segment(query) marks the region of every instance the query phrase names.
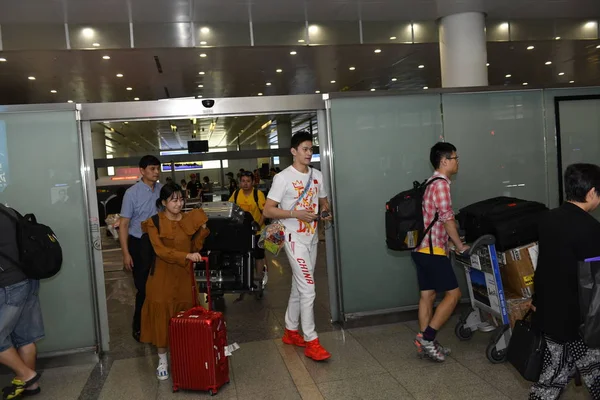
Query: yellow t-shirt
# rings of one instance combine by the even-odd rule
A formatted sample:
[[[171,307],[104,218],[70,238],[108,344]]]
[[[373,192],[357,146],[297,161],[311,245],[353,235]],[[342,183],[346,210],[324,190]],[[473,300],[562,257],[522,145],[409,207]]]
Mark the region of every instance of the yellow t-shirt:
[[[447,255],[445,250],[441,248],[437,247],[433,247],[433,254],[436,255],[446,256]],[[430,249],[431,248],[428,247],[418,250],[419,253],[430,254]]]
[[[254,197],[254,193],[252,192],[247,196],[245,195],[243,190],[240,189],[238,194],[237,203],[243,210],[251,213],[254,219],[258,223],[260,220],[262,215],[261,210],[264,210],[266,200],[264,195],[262,191],[257,191],[258,204],[256,204]],[[235,202],[235,191],[228,200],[231,202]],[[261,227],[261,231],[264,227],[264,223]]]

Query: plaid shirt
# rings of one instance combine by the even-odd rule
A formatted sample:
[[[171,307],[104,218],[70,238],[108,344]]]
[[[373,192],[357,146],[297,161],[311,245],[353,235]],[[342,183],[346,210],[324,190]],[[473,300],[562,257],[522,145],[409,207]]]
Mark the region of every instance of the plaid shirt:
[[[425,227],[425,230],[435,217],[436,211],[438,214],[438,220],[433,226],[430,231],[424,238],[420,246],[416,249],[417,251],[429,247],[429,238],[431,235],[433,247],[443,249],[447,254],[448,250],[447,246],[449,237],[444,226],[444,222],[454,219],[454,213],[452,209],[452,204],[450,190],[450,180],[444,175],[436,171],[429,180],[439,177],[444,178],[441,180],[437,180],[429,185],[426,189],[424,196],[422,209]]]

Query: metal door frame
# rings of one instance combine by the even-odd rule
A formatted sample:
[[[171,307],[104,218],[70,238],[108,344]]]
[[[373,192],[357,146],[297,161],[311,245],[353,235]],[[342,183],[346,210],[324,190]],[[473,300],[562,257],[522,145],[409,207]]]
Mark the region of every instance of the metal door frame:
[[[98,228],[99,218],[94,175],[94,161],[92,145],[91,123],[99,121],[120,121],[153,120],[184,118],[207,118],[215,116],[225,116],[285,114],[303,112],[316,112],[319,134],[321,166],[332,207],[335,214],[336,206],[335,190],[333,180],[333,169],[329,115],[326,111],[325,96],[319,95],[296,95],[292,96],[280,96],[185,100],[84,104],[80,104],[80,129],[83,148],[83,160],[82,171],[84,175],[87,197],[88,215],[91,244],[93,276],[97,313],[98,339],[99,351],[109,350],[109,330],[100,232]],[[342,313],[340,265],[336,262],[339,258],[336,229],[328,229],[326,233],[326,247],[329,291],[330,295],[330,310],[333,321],[340,321]],[[214,104],[208,108],[208,100],[213,100]]]

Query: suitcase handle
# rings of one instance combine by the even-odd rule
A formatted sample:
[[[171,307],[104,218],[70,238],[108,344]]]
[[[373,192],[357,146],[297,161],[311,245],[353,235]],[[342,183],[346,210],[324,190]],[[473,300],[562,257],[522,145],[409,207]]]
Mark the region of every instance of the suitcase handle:
[[[211,281],[210,276],[209,257],[203,256],[201,260],[205,262],[206,269],[207,289],[207,310],[211,312]],[[195,266],[194,261],[190,262],[191,267],[190,269],[192,278],[192,282],[193,304],[194,308],[198,308],[198,300],[197,302],[198,295],[198,291],[196,283],[196,279],[194,271],[195,271]]]

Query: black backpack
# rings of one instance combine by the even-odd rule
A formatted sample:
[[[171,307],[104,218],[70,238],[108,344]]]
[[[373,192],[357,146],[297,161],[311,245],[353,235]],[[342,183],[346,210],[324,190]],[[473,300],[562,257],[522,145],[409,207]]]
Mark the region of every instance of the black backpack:
[[[4,257],[19,267],[28,278],[37,280],[49,278],[55,275],[60,271],[63,259],[61,247],[56,236],[50,227],[37,222],[36,217],[32,214],[27,214],[23,216],[13,209],[14,215],[4,209],[4,207],[0,206],[0,211],[16,222],[16,236],[19,255],[19,259],[15,260],[4,255]]]
[[[412,189],[399,193],[386,203],[386,212],[385,216],[386,232],[386,241],[388,249],[399,251],[407,251],[412,250],[418,247],[438,219],[437,213],[429,226],[425,229],[422,209],[423,197],[427,186],[435,181],[443,178],[438,177],[422,183],[415,181]],[[433,255],[433,247],[431,237],[430,238],[430,251]]]

